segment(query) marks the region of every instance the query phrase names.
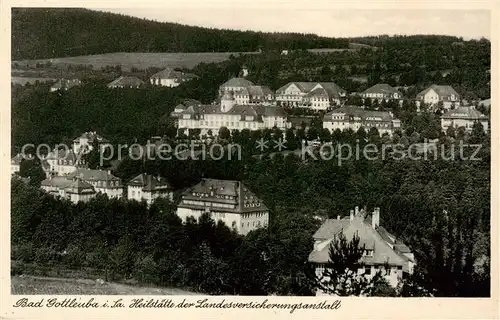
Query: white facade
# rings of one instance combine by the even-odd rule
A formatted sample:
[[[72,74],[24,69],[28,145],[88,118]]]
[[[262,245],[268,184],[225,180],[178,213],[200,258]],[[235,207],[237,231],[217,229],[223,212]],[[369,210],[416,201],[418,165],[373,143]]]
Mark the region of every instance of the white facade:
[[[207,134],[210,129],[216,135],[221,127],[226,127],[230,130],[236,129],[240,130],[247,129],[253,131],[267,128],[271,129],[275,126],[280,129],[284,130],[290,127],[290,123],[288,122],[286,113],[279,107],[261,105],[251,106],[237,105],[235,100],[226,93],[221,100],[220,106],[199,106],[200,110],[195,113],[190,112],[186,110],[179,114],[178,121],[178,127],[184,129],[200,129],[202,135]]]
[[[210,216],[215,221],[222,221],[229,227],[236,230],[240,234],[246,235],[249,232],[256,229],[268,226],[269,216],[268,212],[252,213],[234,213],[223,211],[218,211],[212,208],[210,212]],[[198,209],[178,207],[177,214],[184,223],[188,217],[194,217],[197,221],[206,210]],[[211,204],[206,205],[211,207]]]
[[[131,200],[135,200],[139,202],[144,200],[149,206],[157,199],[161,198],[168,199],[171,201],[173,200],[173,195],[171,191],[165,192],[158,192],[144,191],[142,186],[133,186],[129,185],[127,188],[127,199]]]
[[[155,78],[151,78],[150,80],[151,84],[156,85],[168,87],[176,87],[180,85],[180,82],[176,79],[165,79]]]
[[[337,109],[325,115],[323,119],[323,128],[327,129],[332,133],[338,129],[341,131],[351,129],[356,132],[358,130],[362,127],[368,132],[369,129],[373,127],[377,129],[380,135],[386,134],[392,135],[396,130],[401,129],[401,120],[394,118],[392,114],[388,112],[378,111],[365,111],[362,109],[355,107],[346,106]]]
[[[464,128],[466,132],[471,132],[474,124],[477,121],[479,121],[483,127],[484,131],[488,132],[489,127],[487,119],[478,120],[476,119],[468,119],[456,118],[452,119],[448,118],[442,118],[441,120],[441,124],[442,130],[446,132],[449,127],[458,128],[462,127]]]

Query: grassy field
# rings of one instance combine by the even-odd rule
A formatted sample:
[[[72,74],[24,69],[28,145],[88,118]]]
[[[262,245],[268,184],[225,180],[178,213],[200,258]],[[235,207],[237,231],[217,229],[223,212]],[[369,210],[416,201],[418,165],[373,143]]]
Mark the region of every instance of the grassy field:
[[[96,70],[106,66],[121,65],[123,70],[129,70],[133,67],[141,69],[145,69],[149,67],[157,67],[162,68],[169,67],[173,68],[177,67],[188,68],[192,68],[201,62],[209,63],[214,62],[220,62],[228,59],[231,54],[236,55],[240,53],[224,52],[184,53],[135,53],[119,52],[112,53],[93,55],[71,57],[47,59],[12,61],[22,67],[28,65],[34,66],[37,63],[44,63],[51,62],[56,65],[78,64],[81,65],[92,65]],[[253,54],[251,52],[243,54]]]
[[[179,289],[169,288],[144,287],[115,283],[110,283],[106,282],[101,284],[96,281],[87,279],[54,278],[48,277],[22,276],[11,276],[11,293],[15,295],[28,295],[47,294],[54,295],[58,294],[65,295],[195,295],[195,293]]]

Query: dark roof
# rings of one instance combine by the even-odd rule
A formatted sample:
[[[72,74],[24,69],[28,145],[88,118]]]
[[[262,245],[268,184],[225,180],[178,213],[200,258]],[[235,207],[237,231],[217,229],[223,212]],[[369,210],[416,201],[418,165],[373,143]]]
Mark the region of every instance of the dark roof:
[[[185,73],[180,71],[176,71],[176,70],[169,68],[167,68],[151,76],[151,79],[174,79],[182,81],[187,81],[192,79],[196,77],[194,74]]]
[[[140,86],[144,84],[144,81],[134,76],[121,76],[108,84],[108,87],[136,87]]]
[[[41,182],[41,186],[51,187],[60,188],[64,188],[71,184],[72,180],[64,176],[54,176],[46,179]]]
[[[237,92],[239,94],[246,94],[252,97],[259,96],[263,97],[269,95],[273,95],[273,93],[271,89],[265,86],[256,85],[252,85],[244,88]]]
[[[237,78],[232,78],[221,85],[221,89],[223,87],[244,87],[253,86],[254,84],[250,81],[244,78],[236,77]]]
[[[113,175],[109,172],[108,171],[91,169],[82,168],[78,168],[77,170],[67,176],[69,178],[67,179],[78,178],[87,181],[121,181],[121,179]]]
[[[362,256],[361,263],[370,265],[387,263],[390,265],[396,265],[401,266],[405,265],[407,260],[392,248],[390,244],[385,241],[378,231],[372,228],[371,224],[360,216],[355,216],[351,221],[349,216],[342,219],[327,219],[314,235],[315,241],[320,242],[315,245],[315,249],[309,254],[309,261],[316,263],[329,263],[329,245],[338,234],[343,233],[347,240],[351,240],[355,234],[360,238],[360,246],[364,245],[366,249],[373,249],[373,256]]]
[[[479,120],[483,120],[488,119],[488,117],[484,115],[479,111],[472,106],[461,106],[455,109],[451,110],[450,110],[442,116],[442,118],[457,119]]]
[[[65,189],[67,193],[82,194],[91,194],[95,193],[94,187],[90,184],[86,182],[79,179],[75,179],[75,180],[71,182],[67,185]]]
[[[242,183],[238,181],[210,179],[202,179],[202,181],[196,185],[190,188],[183,193],[183,200],[202,200],[219,203],[235,205],[235,208],[226,208],[216,207],[217,210],[221,210],[229,212],[240,213],[260,211],[267,211],[268,209],[260,199],[258,198]],[[184,207],[199,207],[194,205],[184,203],[182,200],[179,206]],[[212,191],[214,195],[210,195]]]
[[[377,84],[369,88],[362,92],[363,94],[372,93],[392,94],[396,94],[396,93],[400,94],[400,92],[396,89],[388,84]]]
[[[130,180],[128,184],[130,186],[137,186],[142,187],[142,190],[150,192],[153,191],[160,191],[170,189],[170,186],[165,178],[157,176],[146,174],[139,174],[139,175]]]
[[[437,85],[433,84],[433,85],[417,94],[416,98],[419,99],[423,99],[423,96],[432,89],[433,90],[444,100],[448,100],[451,96],[451,95],[455,95],[457,101],[459,97],[458,93],[450,86],[448,85]]]
[[[259,105],[236,105],[232,107],[229,111],[225,112],[221,111],[220,105],[200,105],[196,106],[189,106],[183,111],[177,114],[191,114],[195,115],[206,114],[223,114],[234,115],[236,114],[241,116],[243,121],[245,116],[254,116],[254,121],[262,121],[262,117],[287,117],[287,114],[283,108],[277,106]]]
[[[344,119],[348,119],[351,117],[360,117],[362,122],[370,118],[378,118],[382,121],[388,122],[394,120],[398,120],[392,116],[390,112],[386,111],[376,111],[363,109],[359,107],[355,106],[344,106],[333,110],[325,114],[323,121],[332,121],[332,116],[335,114],[344,114]]]

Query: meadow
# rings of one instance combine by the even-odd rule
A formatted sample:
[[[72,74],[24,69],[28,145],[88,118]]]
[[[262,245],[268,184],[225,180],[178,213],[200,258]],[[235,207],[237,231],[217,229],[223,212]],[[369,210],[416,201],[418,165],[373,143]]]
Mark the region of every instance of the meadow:
[[[217,63],[228,59],[230,55],[236,55],[241,54],[238,52],[211,52],[189,53],[139,53],[118,52],[103,54],[79,56],[47,59],[27,60],[13,61],[14,64],[21,68],[29,66],[34,67],[37,63],[42,64],[50,62],[54,65],[92,65],[95,70],[107,66],[121,65],[123,71],[128,71],[132,68],[145,69],[149,67],[166,68],[166,67],[175,68],[186,68],[190,69],[202,62],[207,63]],[[243,54],[254,54],[258,52],[240,52]]]

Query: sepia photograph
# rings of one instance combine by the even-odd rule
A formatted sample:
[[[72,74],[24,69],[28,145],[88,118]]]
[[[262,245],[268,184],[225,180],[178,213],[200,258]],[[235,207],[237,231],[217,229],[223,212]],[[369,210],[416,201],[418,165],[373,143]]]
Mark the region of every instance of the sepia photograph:
[[[490,10],[402,9],[268,9],[255,7],[139,8],[12,7],[11,16],[10,195],[10,293],[19,297],[14,307],[37,307],[37,295],[141,295],[133,307],[159,307],[170,303],[161,296],[247,296],[323,297],[315,305],[290,308],[334,309],[337,297],[492,298],[491,149],[492,50]],[[78,307],[95,302],[87,299],[48,299],[50,306]]]

